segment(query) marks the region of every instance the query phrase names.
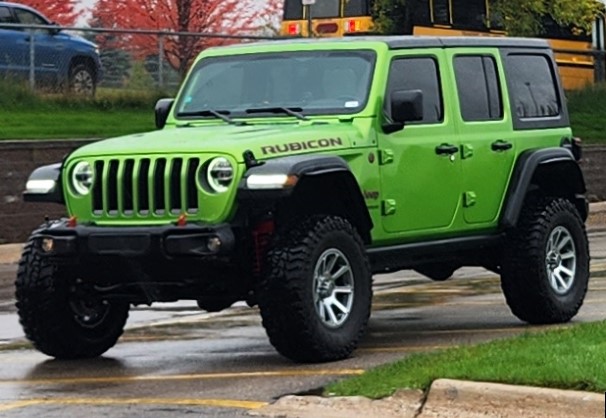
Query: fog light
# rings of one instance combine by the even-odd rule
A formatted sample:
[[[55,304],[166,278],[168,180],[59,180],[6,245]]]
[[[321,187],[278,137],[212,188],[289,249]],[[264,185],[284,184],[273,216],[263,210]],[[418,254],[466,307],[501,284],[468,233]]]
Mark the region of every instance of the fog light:
[[[53,251],[54,247],[54,240],[51,238],[43,238],[41,242],[41,247],[44,252],[48,253]]]
[[[222,244],[221,240],[217,237],[211,237],[213,238],[209,238],[207,242],[207,246],[208,250],[214,253],[218,252],[220,249]]]

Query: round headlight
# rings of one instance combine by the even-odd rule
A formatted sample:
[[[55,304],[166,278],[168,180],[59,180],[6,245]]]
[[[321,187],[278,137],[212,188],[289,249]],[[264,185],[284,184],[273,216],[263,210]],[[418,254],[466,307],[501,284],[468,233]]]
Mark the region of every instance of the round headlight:
[[[93,183],[94,175],[92,166],[88,162],[82,161],[77,163],[73,169],[71,179],[72,185],[75,192],[80,195],[85,195],[89,193],[92,187]]]
[[[207,183],[214,192],[221,193],[227,191],[233,180],[234,174],[234,170],[230,162],[225,157],[217,157],[208,164],[206,175]]]

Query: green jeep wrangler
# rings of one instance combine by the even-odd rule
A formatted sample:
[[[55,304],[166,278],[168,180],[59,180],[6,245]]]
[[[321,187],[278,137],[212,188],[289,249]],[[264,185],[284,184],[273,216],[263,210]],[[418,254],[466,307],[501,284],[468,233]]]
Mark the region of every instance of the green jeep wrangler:
[[[196,300],[201,309],[217,312],[240,300],[258,306],[271,343],[283,355],[297,362],[323,362],[350,356],[364,332],[371,311],[372,275],[411,268],[435,280],[446,280],[460,266],[481,266],[500,274],[506,301],[517,318],[535,324],[567,322],[579,311],[589,283],[589,250],[584,224],[588,210],[578,142],[572,137],[565,99],[551,51],[544,41],[523,39],[467,38],[370,37],[344,39],[277,41],[208,49],[197,58],[176,99],[163,99],[156,105],[156,131],[97,142],[72,152],[62,163],[39,168],[31,174],[24,195],[26,200],[64,203],[70,218],[45,222],[31,237],[22,254],[16,281],[17,308],[25,333],[39,351],[57,358],[97,357],[113,346],[123,331],[130,305],[185,299]]]

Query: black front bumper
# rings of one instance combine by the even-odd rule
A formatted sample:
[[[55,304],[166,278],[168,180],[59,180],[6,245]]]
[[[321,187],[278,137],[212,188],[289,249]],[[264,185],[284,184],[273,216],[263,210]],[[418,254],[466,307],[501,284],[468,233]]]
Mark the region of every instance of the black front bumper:
[[[35,243],[43,254],[54,257],[98,256],[144,257],[148,256],[165,258],[184,257],[230,256],[234,251],[236,238],[230,225],[225,224],[211,225],[190,224],[182,226],[114,227],[105,227],[86,225],[69,226],[67,221],[48,225],[50,226],[37,231],[33,238]]]

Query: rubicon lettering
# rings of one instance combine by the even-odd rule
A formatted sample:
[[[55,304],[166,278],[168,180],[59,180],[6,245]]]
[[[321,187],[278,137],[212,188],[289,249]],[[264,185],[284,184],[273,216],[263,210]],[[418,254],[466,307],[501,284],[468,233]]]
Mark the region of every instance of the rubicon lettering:
[[[261,149],[263,155],[279,154],[284,153],[305,150],[310,150],[335,147],[343,145],[342,139],[337,137],[338,138],[326,138],[306,141],[286,143],[287,144],[272,145],[262,146]]]

